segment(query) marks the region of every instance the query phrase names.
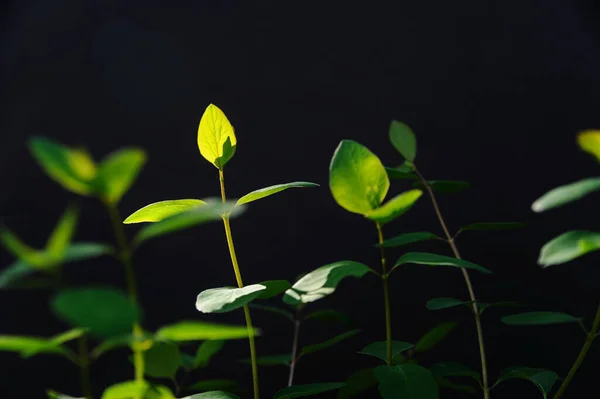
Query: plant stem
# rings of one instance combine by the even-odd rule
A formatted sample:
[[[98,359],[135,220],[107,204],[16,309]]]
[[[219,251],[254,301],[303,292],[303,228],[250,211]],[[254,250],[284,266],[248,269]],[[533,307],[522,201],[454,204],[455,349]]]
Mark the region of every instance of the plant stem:
[[[597,335],[597,332],[600,326],[600,304],[596,311],[596,313],[591,330],[587,334],[586,340],[568,374],[555,394],[553,399],[557,399],[561,397],[574,377],[580,366],[587,354],[593,342]]]
[[[259,399],[260,395],[259,390],[259,386],[258,369],[256,351],[254,333],[250,312],[248,305],[244,305],[243,308],[248,333],[250,350],[253,381],[253,387],[254,399]],[[239,289],[244,287],[235,249],[230,225],[229,216],[224,215],[222,218],[224,224],[227,241],[234,272]],[[222,202],[226,202],[226,196],[223,170],[219,168],[219,178]]]
[[[385,313],[386,335],[386,357],[388,366],[392,364],[392,341],[391,318],[391,310],[389,294],[389,281],[387,271],[387,267],[385,255],[385,251],[383,245],[384,239],[382,227],[380,223],[376,221],[376,225],[378,233],[378,238],[380,246],[380,252],[382,272],[381,275],[383,286]]]
[[[90,364],[89,360],[88,349],[87,337],[85,334],[78,338],[79,360],[80,374],[82,390],[85,399],[92,399],[92,394],[90,372]]]
[[[296,363],[297,361],[297,356],[299,340],[299,336],[301,321],[301,312],[298,307],[294,320],[294,331],[293,336],[292,349],[288,382],[288,386],[292,386],[294,377]]]
[[[125,234],[120,214],[118,209],[115,205],[105,201],[105,204],[109,212],[113,228],[120,251],[119,258],[124,266],[125,270],[127,288],[130,300],[136,307],[138,303],[137,285],[133,266],[130,246]],[[144,363],[143,354],[138,340],[142,335],[142,330],[140,325],[137,321],[133,326],[134,343],[132,344],[135,373],[135,380],[138,382],[144,382]]]
[[[467,269],[461,268],[462,273],[467,287],[472,304],[472,308],[475,320],[479,347],[482,376],[484,399],[490,399],[490,391],[488,377],[486,354],[481,321],[480,313],[475,293]],[[449,231],[442,215],[435,195],[430,185],[414,165],[414,170],[429,195],[437,217],[453,253],[456,259],[462,259],[452,236]]]

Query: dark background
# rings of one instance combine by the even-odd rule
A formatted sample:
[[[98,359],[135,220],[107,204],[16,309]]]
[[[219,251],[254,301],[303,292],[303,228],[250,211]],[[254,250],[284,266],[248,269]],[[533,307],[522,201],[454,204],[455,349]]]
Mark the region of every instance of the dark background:
[[[595,229],[595,196],[539,216],[530,212],[530,204],[549,188],[597,173],[598,164],[575,145],[575,134],[583,129],[600,127],[600,97],[598,9],[581,1],[537,0],[493,1],[401,1],[336,5],[287,2],[185,1],[20,1],[4,4],[1,61],[0,219],[28,242],[40,247],[72,196],[45,176],[30,156],[25,145],[31,135],[44,135],[70,145],[86,145],[97,160],[120,146],[139,145],[147,150],[150,161],[120,206],[124,217],[146,204],[165,199],[218,196],[217,170],[200,156],[195,142],[198,122],[207,104],[214,103],[223,109],[236,129],[239,150],[226,169],[229,196],[236,197],[263,186],[297,180],[317,181],[322,188],[291,190],[252,204],[244,215],[232,222],[245,283],[288,278],[337,260],[352,259],[379,267],[374,225],[336,205],[327,186],[329,160],[340,139],[356,139],[380,156],[386,166],[402,162],[387,140],[387,128],[393,118],[409,123],[419,138],[418,165],[427,178],[469,180],[474,188],[461,194],[439,198],[451,230],[476,221],[521,221],[530,224],[526,231],[466,233],[457,242],[465,258],[494,270],[494,276],[472,275],[478,296],[484,301],[515,300],[529,305],[527,309],[562,311],[591,320],[598,298],[598,257],[593,254],[567,265],[543,270],[535,264],[541,245],[568,229]],[[194,308],[195,295],[206,288],[234,284],[222,226],[217,223],[168,236],[141,247],[134,259],[146,313],[145,326],[152,329],[181,318],[243,323],[241,312],[203,317]],[[413,342],[437,323],[454,319],[461,323],[449,338],[422,360],[427,364],[440,360],[464,362],[477,369],[479,362],[472,318],[466,309],[428,312],[424,305],[429,298],[443,296],[468,297],[461,274],[455,269],[408,266],[392,278],[394,339]],[[366,344],[385,337],[380,281],[367,277],[342,283],[337,294],[310,307],[341,309],[353,318],[364,332],[350,341],[299,363],[296,382],[342,381],[354,370],[376,364],[354,353]],[[497,308],[484,313],[484,328],[492,382],[504,366],[519,365],[549,368],[564,376],[585,338],[576,325],[523,328],[502,326],[499,319],[511,310]],[[78,395],[77,369],[63,359],[41,356],[27,361],[6,353],[0,356],[0,397],[41,398],[46,387]],[[0,333],[49,336],[68,328],[51,317],[44,293],[1,292]],[[257,342],[260,354],[276,354],[290,350],[291,326],[273,316],[254,311],[255,324],[266,332]],[[249,367],[234,362],[248,354],[246,341],[229,342],[203,377],[237,378],[250,386]],[[123,286],[122,268],[108,257],[69,267],[69,279],[79,283],[102,282]],[[113,241],[107,216],[100,203],[84,198],[78,240]],[[408,215],[386,227],[386,236],[413,231],[441,232],[427,198],[423,198]],[[133,376],[124,351],[103,357],[93,368],[95,389]],[[594,347],[565,397],[582,397],[594,386],[600,348]],[[514,380],[493,390],[494,398],[537,397],[535,386]],[[260,370],[265,399],[286,383],[286,369],[274,367]],[[340,328],[314,323],[303,328],[302,344],[316,343],[341,332]],[[409,249],[450,254],[444,244],[419,244]],[[390,196],[409,187],[402,181],[393,181]],[[1,266],[13,261],[6,252],[0,252]],[[402,251],[390,251],[389,256],[394,261]]]

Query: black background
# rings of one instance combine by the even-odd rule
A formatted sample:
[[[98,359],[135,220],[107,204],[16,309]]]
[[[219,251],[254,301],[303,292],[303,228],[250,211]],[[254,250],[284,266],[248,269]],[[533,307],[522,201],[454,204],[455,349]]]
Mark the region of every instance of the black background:
[[[317,181],[319,189],[293,189],[253,204],[232,224],[245,283],[288,278],[337,260],[352,259],[379,267],[374,225],[336,205],[327,186],[329,160],[340,139],[356,139],[380,156],[386,166],[402,162],[387,140],[387,129],[392,118],[407,122],[419,136],[418,166],[429,179],[457,179],[472,182],[472,190],[439,199],[451,230],[476,221],[521,221],[530,224],[526,231],[466,233],[457,242],[465,258],[494,270],[494,276],[472,275],[478,296],[484,301],[515,300],[529,305],[527,309],[562,311],[591,320],[598,297],[598,257],[593,254],[570,264],[543,270],[535,264],[539,249],[549,239],[569,229],[594,229],[597,224],[594,195],[570,206],[539,215],[531,213],[529,205],[549,188],[595,174],[598,165],[575,145],[575,134],[583,129],[600,127],[600,96],[598,10],[582,2],[553,0],[483,1],[404,1],[334,5],[329,3],[204,1],[21,1],[5,4],[1,65],[0,218],[31,245],[41,246],[72,195],[46,177],[27,152],[26,141],[33,135],[45,135],[70,145],[86,145],[97,159],[122,146],[140,146],[148,151],[149,161],[133,188],[120,203],[123,216],[157,200],[218,196],[217,170],[200,156],[196,144],[196,125],[209,102],[222,108],[236,129],[239,150],[225,169],[229,196],[236,197],[263,186],[297,180]],[[243,323],[241,312],[204,316],[194,309],[195,296],[203,289],[234,284],[222,226],[214,223],[157,240],[140,248],[135,260],[148,329],[184,318]],[[449,338],[422,360],[427,364],[440,360],[464,362],[478,369],[478,353],[472,318],[464,308],[429,313],[423,305],[430,297],[468,296],[460,273],[454,269],[407,266],[392,278],[394,339],[413,342],[439,322],[456,319],[461,325]],[[311,308],[335,307],[349,314],[364,332],[350,341],[299,363],[296,382],[342,381],[354,370],[376,364],[354,352],[385,336],[380,281],[367,277],[342,283],[337,294]],[[492,381],[503,367],[518,365],[549,368],[564,376],[585,338],[576,325],[532,328],[506,327],[498,319],[511,310],[497,308],[484,313],[484,329]],[[46,387],[74,394],[79,392],[77,369],[65,360],[43,356],[26,361],[4,353],[0,357],[0,392],[3,398],[41,398]],[[1,292],[0,333],[50,336],[67,328],[50,315],[45,293]],[[248,355],[246,341],[229,342],[203,377],[236,378],[250,387],[249,367],[234,362]],[[265,330],[257,345],[262,355],[289,351],[291,327],[274,316],[254,312],[255,324]],[[82,283],[100,282],[123,286],[123,270],[108,257],[69,267],[69,279]],[[107,216],[101,204],[91,199],[79,199],[83,210],[77,240],[113,241]],[[424,197],[408,215],[386,227],[386,236],[413,231],[440,231],[429,201]],[[125,352],[105,356],[93,369],[95,390],[133,376]],[[580,398],[593,386],[600,348],[594,347],[565,397]],[[494,398],[537,397],[534,386],[516,380],[494,389]],[[265,368],[260,371],[265,399],[286,384],[286,369]],[[342,330],[316,323],[303,327],[303,344],[320,342]],[[410,249],[450,254],[443,244],[419,244]],[[409,187],[402,181],[393,181],[390,196]],[[13,260],[1,251],[1,266]],[[389,256],[394,261],[402,251],[390,251]]]

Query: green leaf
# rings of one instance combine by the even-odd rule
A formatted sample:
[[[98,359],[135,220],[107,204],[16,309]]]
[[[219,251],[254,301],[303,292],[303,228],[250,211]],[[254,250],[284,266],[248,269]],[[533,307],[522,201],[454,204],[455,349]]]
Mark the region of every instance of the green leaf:
[[[69,206],[62,216],[57,225],[51,234],[48,240],[45,248],[52,257],[56,259],[61,259],[73,237],[77,223],[78,217],[78,209],[71,206]]]
[[[365,216],[371,220],[384,224],[392,221],[406,213],[422,195],[422,190],[410,190],[398,195],[380,207],[366,213]]]
[[[6,268],[0,271],[0,289],[13,288],[18,287],[18,282],[36,271],[36,270],[23,261],[19,260]]]
[[[447,297],[442,297],[438,298],[433,298],[427,302],[426,306],[428,310],[438,310],[457,306],[469,304],[471,302],[459,300],[455,298]]]
[[[366,346],[360,351],[357,353],[376,357],[386,362],[387,360],[387,341],[379,341],[370,344]],[[410,343],[402,341],[392,341],[392,358],[414,347],[414,345]]]
[[[431,349],[441,341],[457,326],[457,322],[447,322],[438,325],[433,328],[429,331],[416,343],[415,348],[415,352],[423,352]]]
[[[40,137],[35,137],[30,140],[29,145],[29,150],[48,176],[68,190],[81,195],[91,195],[95,192],[92,182],[96,175],[96,168],[93,162],[87,153],[65,147],[49,139]]]
[[[36,250],[23,243],[22,240],[9,230],[5,228],[0,231],[0,241],[6,250],[12,254],[17,258],[25,262],[29,265],[37,269],[49,268],[55,264],[54,260],[47,254],[41,251]]]
[[[340,312],[336,311],[332,309],[323,309],[307,314],[304,318],[304,320],[315,320],[333,323],[338,323],[348,327],[354,324],[350,318],[346,315]]]
[[[461,192],[471,187],[470,183],[464,181],[444,180],[430,180],[426,182],[431,188],[434,191],[441,194],[451,194]],[[425,187],[421,181],[417,181],[413,183],[413,187],[420,189],[425,189]]]
[[[429,240],[444,240],[433,233],[427,232],[415,232],[413,233],[405,233],[384,241],[382,246],[385,248],[389,248],[402,246],[413,243]],[[381,246],[380,244],[376,244],[377,248]]]
[[[50,338],[45,342],[47,343],[36,348],[32,348],[24,350],[21,354],[24,358],[28,358],[43,352],[47,352],[47,350],[51,351],[55,350],[53,348],[59,347],[63,344],[72,340],[79,338],[85,334],[85,330],[81,329],[72,329],[62,333],[61,333]]]
[[[552,312],[526,312],[502,317],[502,322],[509,325],[544,325],[570,323],[579,323],[582,319],[564,313]]]
[[[177,342],[212,340],[227,340],[247,338],[249,336],[249,332],[245,326],[239,326],[196,321],[182,321],[175,324],[165,326],[159,329],[156,333],[156,338],[166,340]],[[252,333],[256,336],[260,334],[260,330],[255,328]]]
[[[158,378],[173,378],[181,364],[182,360],[181,354],[178,347],[174,343],[158,341],[155,341],[149,349],[143,352],[144,362],[145,366],[144,371],[147,376]]]
[[[28,353],[39,353],[52,354],[67,355],[66,349],[59,344],[61,343],[53,343],[46,338],[27,336],[0,335],[0,351],[15,352],[19,353],[26,358]]]
[[[104,255],[108,255],[114,253],[114,249],[109,245],[100,243],[86,242],[81,242],[72,244],[68,247],[63,255],[62,263],[69,263],[76,262],[87,259],[97,257]]]
[[[123,221],[124,224],[130,224],[146,222],[158,222],[180,213],[188,211],[201,205],[205,205],[207,203],[198,199],[180,199],[178,200],[166,200],[153,203],[146,206],[138,210],[132,214]]]
[[[223,379],[219,380],[203,380],[195,383],[185,388],[190,391],[212,391],[216,390],[231,391],[235,391],[239,390],[239,386],[235,380],[230,380]],[[231,396],[222,396],[222,398],[237,398],[237,396],[228,393],[220,392],[223,394],[227,394]],[[192,394],[192,399],[194,396]]]
[[[580,230],[575,230],[564,233],[545,244],[542,248],[537,263],[545,267],[562,264],[568,262],[600,248],[600,233]]]
[[[410,127],[403,123],[395,120],[393,120],[390,125],[389,132],[390,141],[399,153],[407,160],[411,162],[414,162],[416,156],[417,148],[416,137]]]
[[[133,184],[146,161],[147,157],[145,152],[141,149],[137,148],[125,148],[114,152],[105,157],[99,165],[96,183],[100,192],[101,197],[110,204],[117,204]]]
[[[203,313],[222,313],[231,311],[242,307],[260,296],[262,291],[265,291],[267,287],[260,284],[254,284],[239,288],[226,287],[209,289],[202,292],[197,296],[196,305],[197,310]]]
[[[446,362],[436,364],[429,369],[435,378],[458,377],[468,377],[473,379],[478,382],[480,386],[482,385],[480,373],[474,371],[463,365],[456,363],[444,363]]]
[[[220,351],[224,345],[224,341],[218,340],[209,340],[203,342],[198,348],[195,355],[193,364],[195,368],[206,368],[208,365],[212,357]]]
[[[367,273],[372,271],[368,266],[354,261],[341,261],[323,266],[307,274],[297,281],[291,288],[286,291],[283,299],[286,304],[294,305],[313,302],[333,293],[340,281],[347,277],[353,277],[360,278]]]
[[[447,378],[443,378],[439,377],[441,378],[436,378],[437,383],[440,388],[445,388],[456,391],[463,392],[471,394],[475,394],[476,392],[475,388],[469,385],[461,384],[457,384],[446,379]]]
[[[101,399],[130,399],[134,398],[153,399],[175,399],[175,398],[168,388],[161,386],[153,386],[146,381],[128,381],[116,384],[106,389],[102,395]]]
[[[145,332],[138,336],[135,336],[130,333],[117,336],[109,338],[104,340],[90,352],[90,356],[95,359],[108,352],[115,349],[125,347],[131,347],[135,344],[146,346],[150,346],[154,337],[150,334]]]
[[[221,109],[211,103],[206,109],[200,121],[198,131],[197,141],[201,155],[219,169],[222,169],[233,156],[237,146],[237,141],[233,127],[226,116]]]
[[[252,303],[248,305],[250,308],[264,311],[280,315],[293,322],[294,320],[294,316],[291,312],[272,306],[260,305]]]
[[[524,379],[533,383],[540,391],[545,399],[551,390],[558,377],[556,373],[552,371],[542,369],[517,366],[508,368],[502,371],[501,375],[494,386],[510,379]]]
[[[565,185],[554,188],[533,202],[531,207],[533,211],[538,213],[559,207],[582,198],[593,192],[600,190],[600,177],[593,177],[591,178],[587,178]]]
[[[409,399],[439,399],[439,394],[437,384],[430,371],[423,367],[415,364],[407,364],[392,366],[378,366],[375,370],[375,376],[379,383],[379,391],[383,399],[394,399],[398,398]]]
[[[390,272],[390,273],[396,268],[401,265],[410,263],[433,266],[448,266],[476,270],[485,273],[492,273],[491,271],[483,267],[464,260],[451,257],[428,253],[412,252],[406,254],[399,258]]]
[[[346,381],[346,385],[339,390],[337,395],[337,399],[348,399],[354,397],[363,392],[377,385],[377,381],[375,377],[373,368],[369,368],[363,369],[357,371],[348,377]]]
[[[391,167],[384,167],[390,179],[410,179],[414,180],[419,178],[414,174],[414,170],[412,166],[405,164],[395,168]]]
[[[515,222],[497,222],[495,223],[476,223],[470,224],[459,229],[459,232],[464,231],[471,231],[494,230],[508,230],[525,228],[527,225],[523,223]]]
[[[139,244],[150,239],[192,227],[197,225],[219,220],[225,215],[229,217],[234,217],[242,213],[245,208],[242,206],[235,207],[235,201],[228,201],[223,204],[220,200],[212,199],[208,199],[204,205],[190,209],[190,210],[176,214],[156,223],[154,223],[140,230],[135,238],[135,243]]]
[[[291,287],[291,285],[288,281],[284,280],[268,280],[270,281],[265,281],[258,284],[265,286],[267,288],[259,293],[258,297],[260,299],[267,299],[279,295],[283,293]]]
[[[344,383],[312,383],[314,384],[296,385],[290,386],[282,389],[276,393],[273,399],[291,399],[296,398],[316,395],[322,393],[331,391],[339,389],[345,385]]]
[[[276,355],[269,355],[261,356],[257,357],[256,362],[258,365],[267,366],[277,366],[281,365],[285,366],[289,366],[291,361],[291,354],[278,354]],[[250,364],[252,359],[244,359],[240,362],[243,363]]]
[[[218,391],[210,391],[202,393],[195,394],[181,399],[240,399],[239,397],[233,394],[228,392]],[[233,388],[237,388],[237,384],[235,381],[225,380],[215,380],[213,381],[202,381],[194,385],[199,387],[222,384],[229,382],[230,384],[234,384]],[[197,388],[197,390],[202,390],[202,388]]]
[[[316,344],[304,346],[302,349],[298,358],[318,351],[326,349],[355,335],[361,332],[361,330],[356,329],[338,335],[324,342]]]
[[[302,187],[319,187],[319,184],[308,182],[301,181],[297,182],[294,182],[282,184],[279,184],[256,190],[249,193],[245,195],[238,199],[237,205],[245,204],[251,202],[261,199],[285,190],[289,188]]]
[[[587,130],[582,132],[577,135],[577,142],[580,148],[584,151],[594,156],[598,162],[600,159],[600,132],[596,130]]]
[[[49,399],[86,399],[84,398],[78,398],[63,394],[51,390],[47,390],[46,393],[47,394]]]
[[[384,167],[378,157],[365,147],[355,141],[342,140],[336,149],[330,164],[329,184],[333,197],[340,206],[350,212],[365,215],[372,210],[378,208],[382,203],[388,191],[390,183]]]
[[[52,309],[59,318],[72,326],[88,329],[91,334],[103,337],[115,336],[127,333],[135,322],[140,320],[141,312],[123,292],[112,288],[71,288],[59,292],[53,299],[51,305]]]

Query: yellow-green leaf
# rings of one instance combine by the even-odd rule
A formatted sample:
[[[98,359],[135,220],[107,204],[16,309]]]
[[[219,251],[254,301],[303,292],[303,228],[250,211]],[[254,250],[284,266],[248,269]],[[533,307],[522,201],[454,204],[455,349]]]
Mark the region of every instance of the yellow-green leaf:
[[[250,334],[248,330],[245,326],[239,326],[224,324],[218,324],[210,322],[190,321],[182,321],[175,324],[162,327],[156,333],[156,338],[178,342],[205,340],[227,340],[247,338]],[[260,330],[256,329],[250,332],[256,336],[260,334]]]
[[[195,207],[206,204],[204,201],[197,199],[181,199],[179,200],[165,200],[150,204],[138,210],[125,219],[123,223],[128,224],[147,222],[158,222],[175,215],[189,210]]]
[[[34,268],[44,268],[49,262],[49,256],[43,252],[32,248],[25,244],[16,235],[6,228],[0,231],[0,240],[7,251],[11,252],[15,257],[23,261]]]
[[[147,158],[146,154],[142,149],[136,148],[125,148],[108,155],[102,161],[99,166],[97,181],[97,186],[103,199],[112,204],[118,203],[122,197],[133,184],[139,172],[145,163]]]
[[[239,205],[255,201],[263,198],[277,193],[285,190],[289,188],[300,187],[318,187],[319,185],[315,183],[299,181],[300,182],[295,182],[275,185],[253,191],[245,195],[238,199],[237,205]]]
[[[578,144],[581,149],[587,152],[596,157],[597,160],[600,161],[600,131],[596,130],[588,130],[578,134],[577,139]]]
[[[206,109],[201,119],[198,130],[198,145],[201,155],[219,169],[222,169],[229,160],[233,157],[237,145],[237,141],[233,127],[221,109],[211,103]]]
[[[175,397],[171,391],[166,387],[153,385],[146,381],[128,381],[126,382],[118,383],[106,389],[102,395],[101,399],[137,399],[141,398],[146,399],[175,399]]]
[[[417,189],[413,190],[410,190],[398,195],[380,207],[365,214],[366,217],[374,221],[384,224],[390,222],[406,213],[422,195],[422,191]]]
[[[72,239],[76,226],[79,213],[77,208],[69,207],[64,213],[49,238],[46,245],[46,251],[48,251],[53,258],[61,259],[64,253]]]

